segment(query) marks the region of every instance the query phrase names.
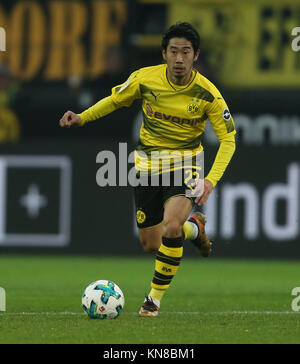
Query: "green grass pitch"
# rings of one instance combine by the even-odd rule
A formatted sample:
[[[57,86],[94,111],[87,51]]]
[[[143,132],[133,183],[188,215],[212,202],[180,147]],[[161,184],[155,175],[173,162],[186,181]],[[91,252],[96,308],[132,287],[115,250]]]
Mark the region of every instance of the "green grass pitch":
[[[300,274],[299,261],[268,261],[204,259],[184,258],[177,274],[163,300],[159,317],[155,318],[140,318],[137,314],[144,297],[148,292],[154,268],[154,256],[148,256],[144,258],[122,257],[109,257],[22,256],[6,255],[0,257],[0,286],[6,289],[7,303],[7,312],[0,312],[0,343],[76,343],[119,344],[189,344],[214,343],[300,343],[300,313],[292,310],[292,288],[300,286]],[[120,317],[114,320],[97,320],[89,319],[81,308],[81,297],[84,289],[89,283],[99,279],[108,279],[118,283],[125,295],[125,307]]]

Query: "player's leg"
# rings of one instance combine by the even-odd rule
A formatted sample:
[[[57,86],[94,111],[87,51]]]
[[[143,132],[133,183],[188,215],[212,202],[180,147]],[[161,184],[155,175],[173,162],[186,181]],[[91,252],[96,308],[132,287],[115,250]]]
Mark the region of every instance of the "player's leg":
[[[164,217],[162,222],[156,225],[139,229],[139,235],[141,243],[143,247],[146,252],[156,252],[160,247],[162,240],[163,236],[170,238],[179,236],[182,237],[182,220],[184,220],[184,227],[186,224],[188,228],[191,224],[187,221],[185,221],[191,210],[191,202],[187,203],[187,199],[183,196],[179,196],[178,200],[171,198],[166,202],[165,207]],[[184,232],[185,239],[189,239],[193,237],[193,235]],[[178,209],[183,216],[178,215]],[[173,205],[178,206],[175,210],[173,207]]]
[[[205,217],[201,212],[197,211],[185,222],[183,228],[184,236],[185,240],[190,240],[195,246],[203,257],[208,257],[211,252],[211,243],[205,233],[205,225],[206,221]],[[190,176],[193,178],[183,181],[186,185],[189,195],[195,200],[197,194],[204,191],[204,186],[203,179],[200,179],[201,167],[199,171],[196,165],[191,169],[186,169],[184,174]],[[196,185],[196,182],[200,182],[197,187],[194,191],[192,185]]]
[[[145,252],[150,253],[157,252],[161,244],[162,240],[162,236],[163,226],[162,222],[156,225],[144,228],[139,228],[139,233],[140,241],[142,245]]]
[[[151,283],[151,290],[149,294],[146,298],[139,313],[142,316],[157,316],[161,299],[169,286],[178,269],[183,252],[183,241],[189,239],[200,244],[200,253],[204,242],[209,244],[209,253],[210,251],[210,243],[205,234],[204,229],[205,220],[201,221],[196,213],[187,221],[193,207],[193,203],[191,198],[186,197],[186,192],[187,186],[184,181],[181,186],[170,186],[162,187],[162,196],[158,194],[155,204],[151,207],[159,206],[159,202],[164,201],[164,207],[163,220],[161,213],[161,206],[159,209],[159,216],[162,221],[159,229],[144,229],[140,236],[144,246],[151,247],[151,251],[158,248],[156,256],[154,277]],[[161,237],[158,236],[161,231]]]
[[[134,193],[136,209],[136,221],[139,232],[140,241],[144,250],[149,253],[157,251],[161,243],[162,231],[163,212],[162,197],[162,192],[160,187],[137,185],[139,186],[134,187]]]
[[[177,196],[173,196],[168,199],[165,203],[164,207],[163,228],[163,236],[167,238],[182,238],[183,230],[183,226],[189,215],[192,209],[193,205],[192,201],[184,196],[181,195]]]
[[[151,290],[144,303],[139,313],[142,316],[157,316],[161,299],[168,288],[179,267],[180,262],[183,252],[183,243],[184,239],[183,230],[183,226],[189,215],[192,209],[192,201],[184,196],[173,196],[166,201],[164,209],[164,215],[162,227],[162,241],[160,246],[156,255],[154,276],[151,285]]]
[[[183,242],[187,239],[195,239],[192,240],[203,256],[209,256],[211,249],[211,244],[205,233],[204,227],[205,223],[204,216],[200,213],[196,213],[191,216],[189,220],[186,220],[190,213],[192,208],[191,201],[184,196],[170,198],[165,205],[164,217],[161,231],[162,232],[161,243],[156,255],[154,276],[151,285],[151,290],[144,302],[139,312],[140,316],[145,316],[152,317],[157,316],[160,305],[160,301],[168,288],[179,267],[183,251]],[[159,240],[157,240],[157,247],[159,244]]]

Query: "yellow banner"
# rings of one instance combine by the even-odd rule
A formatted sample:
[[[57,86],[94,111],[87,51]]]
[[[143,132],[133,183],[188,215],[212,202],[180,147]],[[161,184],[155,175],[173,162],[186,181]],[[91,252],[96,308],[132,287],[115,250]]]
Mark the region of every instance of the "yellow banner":
[[[15,77],[20,80],[29,81],[39,76],[45,80],[61,80],[74,76],[94,79],[100,76],[106,71],[108,54],[109,50],[120,47],[123,27],[127,21],[127,2],[123,0],[110,0],[68,1],[54,0],[42,2],[31,0],[14,2],[9,9],[0,4],[0,27],[6,31],[6,52],[0,52],[0,63],[7,63]]]
[[[169,25],[181,21],[189,21],[196,27],[200,34],[202,52],[215,75],[226,86],[235,88],[248,87],[300,87],[300,51],[296,51],[297,47],[292,47],[292,42],[298,41],[292,34],[294,28],[300,27],[300,2],[293,0],[245,0],[241,1],[225,0],[213,1],[189,0],[169,2]]]

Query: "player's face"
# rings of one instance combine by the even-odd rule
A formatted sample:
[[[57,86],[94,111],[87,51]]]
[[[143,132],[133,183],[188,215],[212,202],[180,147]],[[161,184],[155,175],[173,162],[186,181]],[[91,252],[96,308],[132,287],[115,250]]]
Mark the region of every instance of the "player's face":
[[[184,38],[172,38],[169,42],[167,49],[162,51],[163,57],[167,64],[168,72],[168,76],[173,83],[183,85],[188,83],[190,79],[193,66],[193,64],[198,58],[200,51],[198,50],[195,55],[192,45],[190,41]]]

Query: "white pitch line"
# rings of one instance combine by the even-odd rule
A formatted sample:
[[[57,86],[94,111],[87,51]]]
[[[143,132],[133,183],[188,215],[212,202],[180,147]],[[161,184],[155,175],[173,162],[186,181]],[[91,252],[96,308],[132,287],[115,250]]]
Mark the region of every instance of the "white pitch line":
[[[190,312],[162,311],[159,313],[163,315],[165,314],[188,315],[194,315],[213,316],[217,315],[221,316],[226,315],[279,315],[300,314],[300,312],[288,311],[241,311],[209,312],[201,312],[196,311]],[[69,312],[64,312],[4,312],[0,314],[0,315],[12,315],[16,316],[17,315],[24,316],[28,315],[28,316],[32,315],[32,316],[36,315],[49,316],[68,316],[68,315],[72,316],[81,315],[79,316],[87,315],[83,312]],[[122,312],[122,315],[130,314],[131,315],[137,315],[137,312]]]
[[[167,312],[165,313],[184,314],[191,314],[210,315],[255,315],[260,314],[265,315],[276,314],[300,314],[299,312],[289,311],[226,311],[224,312]]]
[[[85,315],[85,313],[83,311],[82,313],[76,312],[6,312],[2,314],[5,315],[21,315],[19,316],[25,315],[23,316],[29,315],[27,316],[34,315],[42,315],[46,316],[64,315]]]

